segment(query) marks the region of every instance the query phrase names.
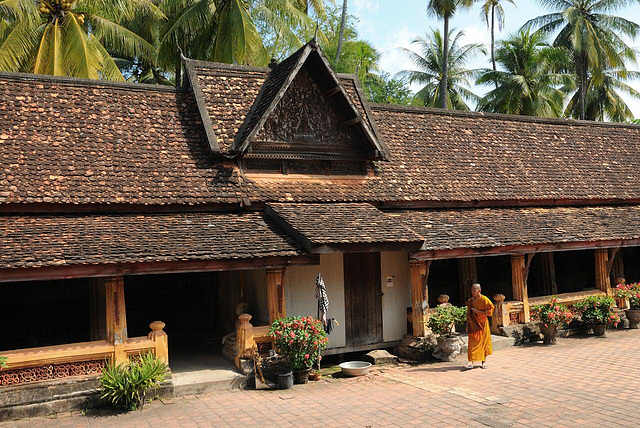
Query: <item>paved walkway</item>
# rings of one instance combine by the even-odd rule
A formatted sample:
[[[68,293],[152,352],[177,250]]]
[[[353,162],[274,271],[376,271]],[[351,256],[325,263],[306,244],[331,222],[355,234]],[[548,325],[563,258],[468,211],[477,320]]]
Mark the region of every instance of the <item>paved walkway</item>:
[[[297,387],[289,391],[225,391],[148,404],[143,411],[117,415],[96,413],[85,415],[61,415],[56,419],[39,418],[1,426],[126,427],[251,427],[335,427],[432,426],[497,427],[524,426],[611,427],[640,426],[640,330],[609,332],[607,338],[561,338],[556,346],[537,345],[512,348],[497,352],[489,361],[489,370],[476,369],[461,373],[460,364],[446,363],[384,368],[365,378],[332,379]]]

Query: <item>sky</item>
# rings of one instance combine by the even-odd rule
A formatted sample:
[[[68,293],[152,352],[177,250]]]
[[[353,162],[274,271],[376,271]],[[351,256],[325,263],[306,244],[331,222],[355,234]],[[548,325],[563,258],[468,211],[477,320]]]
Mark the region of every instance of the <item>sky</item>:
[[[432,27],[442,30],[442,22],[427,15],[426,8],[427,0],[349,0],[348,5],[350,14],[359,18],[356,27],[360,37],[372,43],[381,53],[380,67],[384,71],[389,72],[392,76],[400,70],[413,68],[411,61],[397,48],[402,47],[412,49],[411,41],[418,36],[424,35]],[[463,43],[485,43],[488,52],[490,44],[490,34],[481,14],[479,1],[469,10],[460,12],[450,21],[450,27],[465,32]],[[515,5],[502,1],[505,12],[505,25],[501,33],[496,34],[497,40],[517,31],[528,19],[550,12],[542,8],[535,0],[515,0]],[[613,13],[640,24],[640,4],[618,11]],[[468,64],[468,68],[490,68],[489,55],[477,59]],[[624,96],[636,118],[640,118],[640,101]],[[474,87],[474,92],[481,96],[487,91],[487,87]],[[633,41],[629,41],[630,46],[640,48],[640,37]],[[629,84],[640,92],[640,81],[633,81]],[[629,64],[627,69],[640,70],[640,65]],[[342,0],[336,0],[336,4],[342,4]]]

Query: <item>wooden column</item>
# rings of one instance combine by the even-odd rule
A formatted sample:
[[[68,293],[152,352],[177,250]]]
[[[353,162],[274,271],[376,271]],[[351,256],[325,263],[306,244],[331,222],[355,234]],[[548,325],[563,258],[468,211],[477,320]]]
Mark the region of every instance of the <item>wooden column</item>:
[[[90,314],[90,340],[93,341],[106,340],[106,325],[105,310],[106,300],[104,280],[103,278],[91,278],[89,286],[90,288],[89,298]]]
[[[274,320],[286,317],[286,304],[284,290],[284,282],[285,268],[277,268],[273,269],[267,269],[267,295],[268,299],[269,321],[272,324]]]
[[[514,300],[523,302],[523,319],[520,321],[527,323],[530,321],[530,313],[528,297],[527,282],[527,278],[528,270],[525,266],[525,256],[522,254],[511,256],[512,276],[512,284]]]
[[[611,274],[611,279],[615,282],[611,285],[614,286],[619,283],[618,278],[626,278],[624,270],[624,265],[623,250],[621,247],[613,259],[613,264]]]
[[[558,293],[556,280],[554,259],[554,255],[551,251],[547,253],[541,253],[540,256],[541,260],[542,280],[542,291],[541,289],[543,295],[555,295]]]
[[[250,355],[251,347],[251,338],[252,340],[251,332],[253,327],[250,322],[252,315],[244,313],[239,315],[238,320],[238,326],[236,332],[236,342],[235,363],[237,368],[241,368],[240,361],[241,359],[246,358]]]
[[[152,331],[148,335],[148,339],[152,340],[156,343],[155,354],[158,359],[168,365],[169,364],[168,345],[168,337],[166,333],[163,329],[165,327],[165,323],[160,321],[153,321],[149,326]]]
[[[478,282],[476,258],[460,258],[458,261],[458,265],[460,304],[464,304],[471,296],[471,285]]]
[[[501,334],[500,331],[500,327],[506,326],[510,325],[510,320],[509,315],[506,304],[504,302],[505,296],[501,294],[497,294],[493,297],[495,301],[495,309],[494,313],[492,317],[491,330],[492,333],[497,335]]]
[[[412,320],[413,336],[418,337],[425,337],[427,329],[426,325],[428,310],[428,274],[431,261],[424,261],[410,260],[410,273],[412,296]]]
[[[105,283],[106,303],[106,334],[108,343],[114,345],[121,345],[125,343],[128,337],[127,332],[126,314],[124,288],[124,279],[122,275],[107,278]]]
[[[608,295],[612,295],[611,285],[609,275],[609,253],[608,249],[597,249],[594,251],[595,255],[595,265],[596,283],[596,287],[600,290],[608,294]]]

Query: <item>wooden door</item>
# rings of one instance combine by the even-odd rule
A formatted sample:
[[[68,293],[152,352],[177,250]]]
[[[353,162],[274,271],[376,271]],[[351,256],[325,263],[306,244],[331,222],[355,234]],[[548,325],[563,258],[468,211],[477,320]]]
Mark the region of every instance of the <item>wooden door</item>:
[[[345,318],[346,326],[346,342],[347,346],[377,343],[382,342],[382,317],[381,300],[380,253],[344,253]]]

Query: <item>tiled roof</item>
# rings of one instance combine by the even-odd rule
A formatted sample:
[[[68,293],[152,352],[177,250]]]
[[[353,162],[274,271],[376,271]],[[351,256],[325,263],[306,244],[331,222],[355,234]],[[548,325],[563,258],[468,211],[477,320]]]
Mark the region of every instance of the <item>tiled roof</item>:
[[[496,208],[476,209],[391,211],[386,214],[417,232],[424,237],[423,250],[443,250],[473,248],[485,248],[602,241],[630,240],[640,238],[640,206],[635,205],[627,206],[599,206],[536,208]]]
[[[5,268],[39,267],[84,264],[100,264],[169,261],[185,261],[256,258],[275,256],[296,256],[303,253],[300,247],[260,213],[222,213],[218,214],[200,213],[179,214],[109,215],[20,216],[0,216],[0,267]]]
[[[413,243],[420,244],[422,240],[421,236],[369,204],[365,203],[304,204],[286,203],[268,203],[266,213],[286,230],[292,230],[306,245],[307,249],[314,246],[330,244],[389,243]]]

